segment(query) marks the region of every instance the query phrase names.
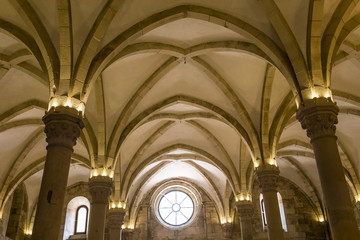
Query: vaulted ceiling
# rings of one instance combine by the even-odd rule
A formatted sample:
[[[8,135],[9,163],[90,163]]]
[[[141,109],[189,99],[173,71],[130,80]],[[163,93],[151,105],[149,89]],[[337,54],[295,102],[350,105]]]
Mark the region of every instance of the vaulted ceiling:
[[[324,0],[263,1],[243,0],[194,0],[188,1],[106,0],[0,0],[0,190],[0,203],[2,207],[15,188],[23,181],[27,189],[30,210],[36,206],[46,150],[44,127],[41,119],[48,107],[66,99],[85,113],[86,126],[75,148],[69,176],[68,185],[87,180],[93,174],[109,171],[116,183],[113,200],[125,201],[135,215],[137,205],[154,186],[171,179],[184,179],[199,186],[216,202],[221,219],[230,217],[229,198],[251,195],[254,165],[260,164],[263,158],[269,158],[279,166],[281,175],[293,182],[309,196],[321,215],[322,193],[311,143],[295,117],[297,99],[303,97],[301,90],[319,87],[330,88],[340,110],[337,132],[340,152],[348,183],[354,198],[359,194],[360,148],[356,147],[360,139],[360,80],[360,60],[359,56],[360,32],[360,5],[352,1]]]

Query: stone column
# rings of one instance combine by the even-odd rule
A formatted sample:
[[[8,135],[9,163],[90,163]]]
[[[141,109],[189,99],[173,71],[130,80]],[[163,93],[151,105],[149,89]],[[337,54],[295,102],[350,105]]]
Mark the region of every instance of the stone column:
[[[223,232],[224,238],[222,239],[226,240],[230,240],[232,239],[232,235],[233,227],[232,223],[225,223],[223,224],[222,225]]]
[[[92,197],[91,205],[90,210],[89,229],[88,240],[104,240],[105,225],[106,219],[106,214],[108,206],[108,199],[112,191],[113,186],[113,182],[111,178],[107,176],[98,176],[90,178],[89,183],[89,191]]]
[[[338,149],[335,124],[337,123],[337,116],[339,109],[335,103],[329,98],[315,98],[303,101],[297,111],[296,118],[300,121],[302,128],[307,130],[307,134],[313,147],[317,166],[328,214],[329,223],[333,239],[360,239],[360,236],[351,202],[347,184],[345,179],[344,172]]]
[[[108,213],[109,226],[110,236],[110,240],[119,240],[120,238],[121,232],[121,228],[123,224],[126,212],[126,210],[122,208],[111,208]]]
[[[132,240],[132,236],[134,231],[134,229],[130,229],[126,228],[127,229],[122,229],[121,240]]]
[[[31,240],[58,239],[61,223],[61,216],[63,208],[65,194],[67,183],[71,157],[73,151],[73,147],[76,143],[77,138],[80,136],[81,130],[84,126],[82,119],[82,115],[75,109],[59,106],[60,107],[50,109],[43,118],[45,125],[46,141],[48,142],[46,159],[39,196],[32,237]]]
[[[268,239],[273,240],[284,240],[284,232],[282,226],[280,212],[278,203],[277,192],[277,183],[279,172],[278,168],[274,165],[260,165],[255,172],[255,176],[259,184],[263,197],[265,207],[267,226]]]
[[[253,205],[251,201],[247,201],[243,200],[245,201],[239,201],[235,203],[235,206],[240,220],[241,234],[241,240],[251,240],[253,239],[252,234],[253,236],[252,228],[253,230],[252,224],[252,220],[254,212],[253,207]]]
[[[31,239],[31,235],[29,235],[25,234],[24,236],[24,240],[30,240]]]

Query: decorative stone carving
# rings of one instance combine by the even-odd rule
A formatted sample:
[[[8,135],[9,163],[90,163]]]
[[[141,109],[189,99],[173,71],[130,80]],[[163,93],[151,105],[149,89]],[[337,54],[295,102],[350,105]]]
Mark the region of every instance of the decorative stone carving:
[[[241,219],[248,219],[253,217],[254,213],[253,205],[251,201],[243,200],[244,201],[239,201],[235,202],[235,207],[240,218]]]
[[[109,227],[110,228],[114,228],[120,229],[124,221],[126,213],[126,210],[122,208],[111,208],[108,213]]]
[[[52,107],[45,115],[42,119],[45,124],[46,141],[48,142],[48,147],[53,146],[63,146],[73,151],[73,146],[75,146],[77,138],[80,136],[81,130],[84,126],[82,118],[82,114],[75,109],[67,107],[59,106],[57,107]]]
[[[99,204],[97,203],[103,204],[107,204],[108,202],[108,198],[112,192],[113,186],[113,182],[111,178],[107,176],[97,176],[90,178],[90,179],[88,183],[89,187],[89,191],[92,197],[92,204]]]
[[[260,165],[255,171],[255,176],[263,193],[268,192],[277,192],[277,184],[279,173],[280,173],[278,167],[274,165]]]
[[[132,239],[132,236],[134,232],[134,229],[125,228],[127,229],[123,229],[122,232],[122,238],[120,239],[128,240]]]
[[[224,239],[231,239],[232,237],[233,226],[232,223],[225,223],[223,224],[222,225],[223,233],[224,235]]]
[[[331,98],[327,98],[321,97],[322,98],[317,98],[306,100],[300,105],[296,115],[296,117],[299,121],[303,129],[306,129],[308,137],[312,140],[317,139],[315,138],[330,136],[335,137],[336,126],[334,125],[338,123],[337,116],[339,109],[334,101],[332,101]]]

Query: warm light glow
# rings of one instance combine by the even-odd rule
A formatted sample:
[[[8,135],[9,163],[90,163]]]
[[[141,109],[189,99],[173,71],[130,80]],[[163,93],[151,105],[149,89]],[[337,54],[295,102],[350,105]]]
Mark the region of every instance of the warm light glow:
[[[360,196],[359,194],[356,198],[356,202],[360,202]]]
[[[246,199],[248,201],[250,201],[250,196],[251,195],[247,194]]]
[[[58,106],[58,102],[55,100],[54,100],[51,106],[53,107],[57,107]]]
[[[128,227],[130,228],[128,229],[134,229],[134,226],[132,225]]]
[[[85,105],[83,102],[78,99],[66,96],[56,96],[49,100],[48,110],[53,107],[63,106],[73,108],[82,113],[84,115]]]
[[[319,217],[319,222],[324,222],[324,218],[323,217]]]
[[[257,163],[256,161],[254,165],[256,169],[258,167],[259,167],[258,161]]]
[[[32,235],[32,230],[28,229],[24,231],[25,235]]]
[[[92,176],[96,176],[94,177],[98,176],[98,174],[97,170],[94,170],[92,174]]]
[[[122,225],[121,228],[124,229],[126,228],[125,225]]]
[[[107,176],[107,174],[106,169],[103,169],[102,176]]]
[[[115,208],[116,206],[114,202],[112,204],[112,208]]]
[[[243,201],[244,200],[244,196],[242,195],[240,195],[240,201]]]
[[[71,99],[69,97],[66,101],[65,106],[68,107],[72,107]]]
[[[319,96],[316,91],[312,88],[311,89],[312,98],[318,98]]]

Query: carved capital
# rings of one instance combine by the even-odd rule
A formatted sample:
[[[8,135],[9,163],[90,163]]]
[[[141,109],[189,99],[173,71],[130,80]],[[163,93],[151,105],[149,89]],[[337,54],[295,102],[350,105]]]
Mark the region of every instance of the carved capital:
[[[109,227],[110,228],[116,228],[120,229],[124,221],[126,213],[126,210],[122,208],[111,208],[108,213]]]
[[[56,108],[54,107],[49,110],[42,119],[45,124],[46,141],[49,143],[47,147],[54,146],[63,146],[73,151],[73,146],[75,146],[77,138],[80,136],[81,130],[84,126],[82,118],[82,114],[75,109],[67,107],[60,106]]]
[[[232,223],[224,223],[223,225],[222,223],[222,227],[225,240],[226,239],[231,239],[233,230],[233,227]]]
[[[122,239],[127,240],[133,239],[132,238],[132,236],[134,232],[134,229],[125,228],[127,229],[123,229],[122,232]]]
[[[257,168],[256,167],[255,176],[263,193],[266,192],[277,192],[277,184],[279,173],[280,173],[278,167],[274,165],[262,165]]]
[[[92,197],[92,204],[107,204],[108,202],[108,197],[111,195],[113,186],[113,182],[111,178],[107,176],[97,176],[90,178],[90,179],[88,183],[89,187],[89,191]]]
[[[253,205],[251,201],[244,201],[246,200],[242,201],[235,202],[235,207],[239,216],[240,220],[243,219],[249,219],[253,217],[254,213]]]
[[[336,104],[329,98],[316,98],[303,101],[297,111],[296,117],[299,121],[303,129],[306,129],[308,137],[312,140],[321,137],[326,137],[330,136],[335,137],[336,128],[335,124],[339,123],[338,122],[337,116],[339,109]]]

